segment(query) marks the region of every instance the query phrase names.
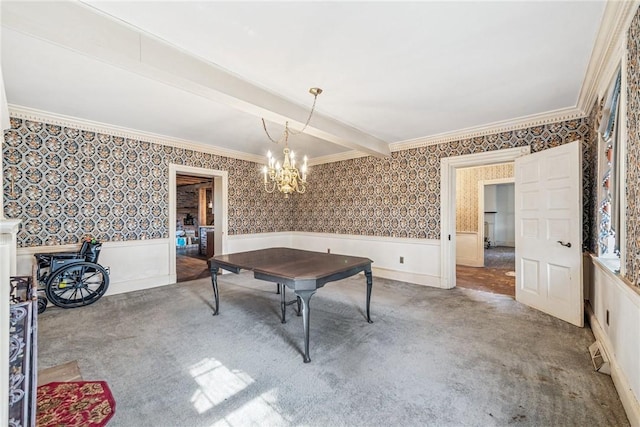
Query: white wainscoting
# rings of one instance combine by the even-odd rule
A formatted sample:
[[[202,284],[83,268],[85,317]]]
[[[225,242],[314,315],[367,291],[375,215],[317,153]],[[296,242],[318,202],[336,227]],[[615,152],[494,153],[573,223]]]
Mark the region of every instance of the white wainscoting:
[[[232,253],[255,250],[268,248],[271,247],[293,247],[292,242],[292,232],[275,232],[273,233],[264,233],[237,235],[231,235],[227,237],[227,253]]]
[[[610,361],[612,378],[632,426],[640,426],[640,292],[624,282],[608,268],[599,262],[595,257],[589,264],[590,270],[584,280],[589,280],[590,324],[595,336],[601,343]],[[609,315],[607,320],[607,310]]]
[[[120,242],[108,242],[103,244],[99,260],[99,264],[110,269],[110,284],[106,295],[111,295],[171,284],[176,282],[175,274],[169,275],[169,239],[154,239],[150,240],[144,240]],[[18,275],[30,275],[35,253],[71,252],[79,250],[79,243],[74,245],[46,246],[31,248],[19,248],[17,255],[17,267]]]
[[[227,253],[253,250],[271,247],[288,247],[325,252],[330,249],[332,253],[340,253],[371,258],[374,262],[373,267],[374,276],[441,288],[440,269],[440,240],[326,234],[322,233],[278,232],[228,236]],[[120,242],[107,242],[103,244],[99,262],[110,270],[110,284],[107,295],[122,293],[171,284],[176,282],[176,275],[169,272],[170,242],[169,238]],[[17,249],[17,275],[30,275],[35,253],[58,252],[73,252],[79,249],[79,244]],[[402,256],[404,263],[399,263]]]
[[[484,267],[484,257],[483,248],[480,241],[480,233],[474,232],[456,232],[456,264],[474,267]]]
[[[288,247],[321,252],[325,252],[329,249],[332,253],[366,257],[374,261],[372,266],[374,277],[380,277],[428,286],[441,287],[440,270],[440,240],[345,235],[322,233],[290,232],[282,233],[263,233],[248,235],[228,236],[228,244],[229,252],[245,251],[270,247]],[[400,263],[400,257],[403,257],[403,263]]]

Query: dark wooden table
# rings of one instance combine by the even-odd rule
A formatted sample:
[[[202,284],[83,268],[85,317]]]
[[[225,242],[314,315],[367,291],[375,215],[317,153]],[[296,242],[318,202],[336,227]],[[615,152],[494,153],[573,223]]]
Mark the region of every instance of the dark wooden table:
[[[372,287],[371,259],[365,258],[284,248],[270,248],[260,250],[215,256],[209,260],[213,288],[215,300],[215,315],[219,314],[219,295],[217,281],[218,268],[237,273],[244,269],[253,271],[256,279],[277,283],[277,289],[281,296],[282,323],[286,323],[286,306],[293,303],[298,303],[298,316],[302,310],[305,341],[304,363],[310,362],[309,351],[309,302],[311,297],[316,291],[327,283],[355,275],[360,272],[364,272],[366,279],[366,315],[368,323],[373,323],[370,318],[370,303]],[[285,286],[293,290],[296,296],[296,300],[287,302],[285,296]]]

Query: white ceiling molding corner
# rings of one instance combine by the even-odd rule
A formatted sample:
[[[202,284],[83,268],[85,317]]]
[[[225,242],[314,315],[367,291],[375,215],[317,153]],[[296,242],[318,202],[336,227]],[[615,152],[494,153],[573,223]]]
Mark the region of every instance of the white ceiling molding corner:
[[[401,141],[389,144],[392,152],[462,140],[477,137],[511,131],[585,117],[585,112],[578,108],[567,108],[559,110],[529,116],[516,119],[503,121],[481,126],[463,129],[456,131],[405,141]]]
[[[594,45],[592,53],[579,95],[577,104],[578,108],[588,114],[597,98],[602,92],[604,87],[608,87],[610,78],[615,72],[620,64],[622,54],[626,49],[625,43],[626,37],[625,31],[629,26],[637,9],[640,5],[640,1],[615,1],[609,0],[606,4],[604,14]]]
[[[64,127],[68,127],[90,132],[101,133],[119,137],[158,144],[160,145],[197,151],[261,164],[265,162],[265,158],[260,156],[191,141],[126,128],[114,125],[76,118],[15,105],[9,104],[9,116],[21,119],[47,123]]]
[[[2,25],[19,32],[41,39],[100,61],[104,63],[192,93],[229,106],[239,110],[284,125],[287,121],[293,129],[302,128],[309,112],[306,108],[249,82],[215,65],[167,43],[160,39],[81,3],[66,3],[62,6],[57,2],[45,3],[13,2],[6,5]],[[379,157],[390,156],[389,146],[386,142],[330,117],[317,113],[314,117],[314,124],[308,127],[306,133],[334,144],[361,151]]]

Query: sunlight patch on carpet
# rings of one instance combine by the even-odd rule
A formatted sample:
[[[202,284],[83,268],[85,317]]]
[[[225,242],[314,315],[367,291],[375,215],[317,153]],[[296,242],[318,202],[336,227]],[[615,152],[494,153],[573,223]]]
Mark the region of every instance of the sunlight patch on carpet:
[[[252,378],[246,374],[240,371],[232,371],[217,360],[213,358],[207,358],[194,365],[189,369],[190,373],[200,388],[192,395],[191,402],[200,415],[205,412],[241,391],[254,382]]]
[[[276,404],[277,400],[277,396],[276,389],[272,389],[251,400],[212,425],[211,427],[230,427],[252,425],[272,426],[289,424],[288,420],[281,415]]]

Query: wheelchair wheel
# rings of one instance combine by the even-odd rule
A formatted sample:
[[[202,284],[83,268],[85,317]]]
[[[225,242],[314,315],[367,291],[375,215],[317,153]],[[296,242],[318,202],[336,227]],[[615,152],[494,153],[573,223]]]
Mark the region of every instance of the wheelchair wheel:
[[[45,289],[47,297],[54,305],[63,308],[71,308],[89,305],[95,302],[108,290],[109,278],[108,274],[104,268],[98,264],[82,261],[72,263],[60,268],[52,273],[49,278]]]
[[[47,298],[39,295],[37,298],[38,312],[38,314],[41,314],[46,310],[48,302]]]

